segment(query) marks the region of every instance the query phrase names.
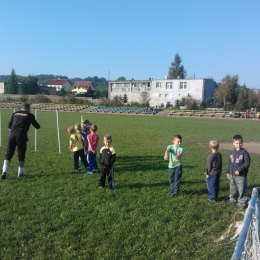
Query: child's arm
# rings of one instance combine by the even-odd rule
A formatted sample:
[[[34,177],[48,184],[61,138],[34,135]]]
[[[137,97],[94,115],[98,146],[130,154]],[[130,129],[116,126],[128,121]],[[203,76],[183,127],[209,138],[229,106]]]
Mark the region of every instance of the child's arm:
[[[69,144],[69,150],[73,151],[73,145],[71,141]]]
[[[246,152],[245,151],[243,155],[244,157],[244,163],[235,171],[235,175],[239,175],[240,173],[241,172],[247,169],[250,165],[250,157],[248,153]]]
[[[166,149],[164,156],[164,160],[168,160],[168,156],[170,151],[169,149]]]
[[[88,135],[87,137],[89,147],[90,145],[90,149],[93,153],[92,145],[90,141]]]
[[[97,153],[99,143],[99,139],[97,142],[96,150],[92,152],[95,154]]]

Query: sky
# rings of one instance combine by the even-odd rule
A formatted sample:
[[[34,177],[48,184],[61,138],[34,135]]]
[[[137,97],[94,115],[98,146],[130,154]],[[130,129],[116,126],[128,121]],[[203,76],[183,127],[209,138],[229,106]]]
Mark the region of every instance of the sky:
[[[103,77],[109,80],[114,80],[123,75],[126,79],[145,80],[149,78],[158,79],[164,79],[167,74],[176,53],[180,55],[184,67],[187,72],[187,78],[212,78],[219,83],[228,74],[232,76],[238,75],[240,85],[246,84],[248,88],[260,88],[260,0],[43,0],[0,0],[0,75],[10,75],[13,68],[17,75],[23,76],[45,74],[62,75],[70,78],[94,76]]]

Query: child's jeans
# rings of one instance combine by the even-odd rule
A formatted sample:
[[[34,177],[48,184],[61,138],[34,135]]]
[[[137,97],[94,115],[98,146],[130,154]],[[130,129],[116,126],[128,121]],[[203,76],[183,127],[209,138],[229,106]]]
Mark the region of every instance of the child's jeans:
[[[247,207],[247,198],[248,194],[247,187],[247,177],[245,176],[239,176],[231,175],[230,173],[230,201],[235,203],[236,202],[237,202],[239,207]]]
[[[98,166],[97,168],[96,153],[95,155],[92,151],[88,151],[88,155],[89,167],[89,171],[96,170],[97,170]]]
[[[175,194],[178,194],[181,182],[182,172],[182,166],[178,166],[174,168],[169,168],[169,179],[171,191]]]
[[[208,193],[209,191],[208,199],[211,200],[217,200],[218,198],[219,186],[220,178],[220,174],[216,174],[212,175],[208,175],[210,176],[206,179],[207,183]]]

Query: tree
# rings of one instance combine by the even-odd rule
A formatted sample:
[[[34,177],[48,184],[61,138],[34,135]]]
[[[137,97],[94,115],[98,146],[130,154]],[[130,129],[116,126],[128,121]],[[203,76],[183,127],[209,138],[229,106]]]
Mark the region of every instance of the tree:
[[[219,85],[215,91],[215,97],[219,100],[217,101],[223,102],[224,106],[225,107],[227,103],[231,103],[235,104],[237,100],[238,90],[239,85],[238,84],[238,75],[233,76],[229,75],[226,75],[222,80],[221,84]]]
[[[248,108],[248,90],[245,85],[244,86],[240,88],[237,100],[235,107],[236,109],[241,111]]]
[[[126,92],[123,97],[123,103],[127,103],[128,102],[128,98]]]
[[[39,87],[37,83],[38,83],[38,81],[37,77],[29,75],[27,78],[22,79],[21,84],[19,86],[18,90],[19,94],[35,94],[39,93]]]
[[[18,82],[16,74],[14,69],[12,69],[10,77],[9,77],[7,85],[5,89],[5,94],[17,94],[18,92]]]
[[[126,77],[122,76],[121,76],[117,78],[116,81],[126,81]]]
[[[171,64],[171,67],[169,67],[168,75],[168,79],[184,79],[186,77],[187,73],[187,71],[185,70],[183,65],[181,65],[182,60],[178,53],[177,52],[174,58],[174,60]]]

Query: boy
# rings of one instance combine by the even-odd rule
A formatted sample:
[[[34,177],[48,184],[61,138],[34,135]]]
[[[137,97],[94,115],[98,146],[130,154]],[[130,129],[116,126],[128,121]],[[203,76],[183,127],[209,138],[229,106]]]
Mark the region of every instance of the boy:
[[[113,147],[111,147],[112,141],[112,136],[110,135],[106,135],[104,138],[104,142],[105,146],[102,147],[100,151],[100,162],[102,167],[100,180],[99,181],[99,188],[105,188],[106,175],[108,178],[109,188],[112,189],[114,188],[114,170],[113,165],[116,160],[116,153]]]
[[[73,127],[69,127],[67,131],[70,135],[69,148],[73,153],[74,163],[74,170],[78,171],[78,165],[79,157],[80,157],[86,169],[87,169],[88,164],[86,160],[86,158],[84,154],[83,140],[83,136],[79,133],[76,133],[76,131]]]
[[[232,150],[229,157],[227,173],[227,177],[230,181],[230,199],[226,203],[236,203],[235,208],[247,208],[247,177],[248,171],[250,164],[250,157],[247,151],[242,147],[243,143],[243,139],[241,135],[234,135],[233,138],[233,144],[236,149]]]
[[[217,141],[210,141],[209,148],[211,149],[212,153],[208,155],[207,159],[206,170],[205,172],[207,185],[209,195],[208,196],[208,200],[211,201],[215,201],[218,199],[219,185],[222,168],[222,155],[218,151],[219,146],[219,142]]]
[[[168,164],[169,172],[169,179],[170,185],[171,191],[170,189],[169,195],[178,195],[179,190],[181,181],[182,173],[182,164],[183,166],[182,160],[182,156],[184,151],[183,147],[180,146],[182,142],[182,137],[179,135],[175,135],[173,139],[173,145],[169,145],[165,151],[164,160],[168,160],[169,158],[169,166]]]
[[[97,125],[93,124],[90,128],[90,133],[87,137],[88,145],[88,151],[89,169],[89,173],[93,173],[98,172],[97,162],[96,159],[96,155],[98,147],[99,141],[99,135],[96,134],[97,129]]]

